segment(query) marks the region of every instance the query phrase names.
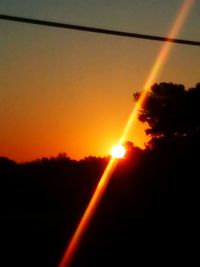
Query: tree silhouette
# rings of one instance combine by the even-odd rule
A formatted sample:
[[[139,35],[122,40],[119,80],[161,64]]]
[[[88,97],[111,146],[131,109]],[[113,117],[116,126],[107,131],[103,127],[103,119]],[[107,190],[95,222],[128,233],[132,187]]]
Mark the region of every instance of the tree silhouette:
[[[197,249],[199,226],[198,212],[199,208],[199,161],[198,154],[200,150],[200,120],[199,116],[200,84],[186,90],[184,86],[171,83],[161,83],[153,85],[144,104],[141,108],[139,115],[140,120],[148,124],[147,134],[151,136],[151,144],[156,145],[155,149],[146,149],[142,150],[129,141],[124,144],[127,151],[125,158],[119,161],[113,172],[105,194],[101,200],[92,220],[89,229],[82,242],[73,263],[75,267],[92,266],[140,266],[148,264],[165,265],[174,261],[182,264],[188,261],[189,265],[195,265],[200,256]],[[57,267],[66,246],[72,235],[109,161],[109,157],[100,158],[95,156],[89,156],[79,161],[70,159],[66,153],[59,153],[57,157],[42,158],[28,163],[17,163],[4,157],[0,158],[0,232],[2,247],[2,257],[8,266],[15,266],[17,262],[22,267],[38,267],[42,266]],[[136,102],[139,97],[139,92],[134,95]]]
[[[150,145],[156,141],[161,140],[176,140],[182,138],[195,136],[199,136],[200,132],[200,108],[199,104],[200,98],[200,83],[197,83],[195,87],[187,90],[185,89],[184,85],[180,84],[168,83],[163,83],[157,84],[156,82],[150,89],[147,95],[146,101],[143,104],[141,108],[138,116],[139,120],[148,124],[148,128],[146,130],[146,134],[151,136]],[[137,101],[141,95],[139,93],[134,93],[134,100]]]

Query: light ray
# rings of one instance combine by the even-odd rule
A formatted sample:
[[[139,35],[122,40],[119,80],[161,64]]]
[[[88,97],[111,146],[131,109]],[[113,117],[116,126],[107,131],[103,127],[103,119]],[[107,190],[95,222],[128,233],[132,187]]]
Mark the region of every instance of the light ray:
[[[138,111],[144,102],[151,85],[155,82],[157,76],[162,67],[163,67],[172,46],[172,43],[165,43],[162,47],[158,55],[150,73],[143,87],[143,89],[142,93],[133,110],[124,129],[123,133],[120,139],[120,144],[124,142],[127,135],[130,129],[137,120]],[[168,35],[168,38],[173,38],[177,35],[181,28],[186,18],[189,11],[193,4],[194,4],[195,0],[186,0],[182,6],[181,7],[177,15],[177,17],[175,21],[171,30]]]
[[[78,226],[69,244],[61,262],[60,263],[59,267],[68,267],[76,250],[81,239],[86,230],[89,223],[101,199],[106,188],[113,171],[116,165],[117,161],[117,159],[113,158],[111,158],[102,176],[94,193],[86,209],[85,213],[84,213]]]
[[[68,245],[65,253],[58,267],[68,267],[70,264],[77,249],[84,234],[99,203],[104,193],[109,182],[111,176],[115,168],[118,161],[117,159],[111,158],[101,178],[84,214],[83,215],[77,228]],[[165,42],[160,51],[149,75],[144,85],[142,93],[139,99],[134,107],[132,112],[128,120],[118,144],[121,144],[125,141],[126,137],[130,130],[137,120],[138,111],[143,104],[146,98],[149,89],[152,84],[155,80],[159,72],[163,66],[166,60],[172,46],[172,43]],[[196,0],[185,0],[183,4],[177,14],[177,16],[171,30],[168,35],[168,38],[175,38],[183,25],[188,13],[195,1]]]

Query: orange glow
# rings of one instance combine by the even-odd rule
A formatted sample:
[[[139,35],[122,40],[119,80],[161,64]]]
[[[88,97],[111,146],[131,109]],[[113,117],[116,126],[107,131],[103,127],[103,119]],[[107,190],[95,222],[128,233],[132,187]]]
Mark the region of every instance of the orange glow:
[[[82,237],[85,232],[96,209],[102,197],[117,162],[117,159],[111,158],[109,163],[101,178],[92,198],[90,201],[88,206],[68,246],[59,266],[60,267],[68,267],[77,249]],[[129,118],[119,142],[121,145],[125,140],[127,136],[132,125],[136,122],[139,109],[144,102],[148,91],[150,87],[155,80],[159,72],[163,66],[169,53],[171,46],[172,48],[172,43],[165,42],[162,47],[155,62],[149,75],[145,83],[143,88],[143,92],[139,100],[136,104]],[[170,38],[175,38],[180,30],[181,27],[191,7],[195,0],[186,0],[179,11],[172,28],[168,36]]]
[[[123,158],[126,152],[125,148],[121,145],[119,144],[117,145],[115,145],[112,149],[111,154],[113,158]]]

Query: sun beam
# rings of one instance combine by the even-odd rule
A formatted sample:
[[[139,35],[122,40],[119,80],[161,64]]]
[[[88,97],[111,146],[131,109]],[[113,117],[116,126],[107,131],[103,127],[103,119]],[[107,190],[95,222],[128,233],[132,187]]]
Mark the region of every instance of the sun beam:
[[[102,176],[92,197],[86,209],[74,234],[67,247],[63,257],[58,267],[67,267],[69,266],[78,247],[85,232],[86,231],[94,213],[105,191],[108,183],[113,172],[116,166],[118,157],[115,157],[115,155],[122,155],[118,152],[122,150],[121,146],[122,145],[117,145],[121,147],[115,148],[117,153],[112,154],[111,160],[109,162]],[[129,118],[119,142],[119,144],[122,144],[125,140],[130,129],[132,125],[136,122],[137,118],[138,111],[144,102],[146,98],[147,93],[150,87],[155,80],[162,67],[163,67],[172,46],[172,43],[165,42],[162,47],[148,76],[143,88],[143,92],[139,100],[136,104]],[[193,4],[194,4],[195,0],[185,0],[178,12],[170,32],[167,37],[170,38],[175,38],[183,25],[189,11]]]

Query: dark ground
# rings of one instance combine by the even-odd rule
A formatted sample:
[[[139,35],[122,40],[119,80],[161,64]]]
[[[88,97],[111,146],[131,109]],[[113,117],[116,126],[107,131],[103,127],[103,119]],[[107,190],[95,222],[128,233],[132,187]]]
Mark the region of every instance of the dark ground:
[[[120,161],[114,173],[105,195],[98,209],[75,257],[72,266],[76,267],[91,266],[142,266],[146,264],[151,265],[183,265],[192,266],[199,258],[198,240],[199,222],[198,218],[199,208],[199,142],[194,140],[189,142],[183,141],[151,150],[141,150],[135,147],[130,150],[125,159]],[[80,161],[74,161],[62,155],[56,158],[38,160],[30,163],[20,164],[5,158],[0,158],[0,237],[1,249],[0,266],[5,267],[9,266],[32,267],[55,267],[60,260],[68,241],[76,227],[83,212],[109,159],[90,157]]]

